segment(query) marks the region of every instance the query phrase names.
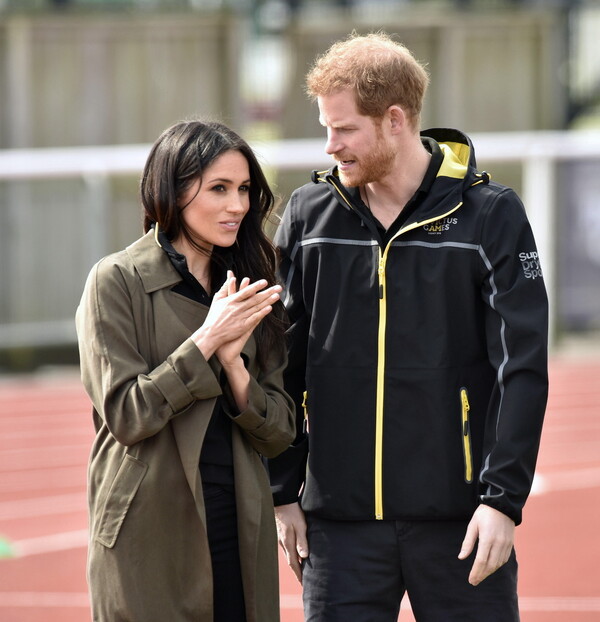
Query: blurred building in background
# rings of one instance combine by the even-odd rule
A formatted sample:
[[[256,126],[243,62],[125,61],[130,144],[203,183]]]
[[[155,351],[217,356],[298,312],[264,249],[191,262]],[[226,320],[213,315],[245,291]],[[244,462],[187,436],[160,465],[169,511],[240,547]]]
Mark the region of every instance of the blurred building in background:
[[[551,0],[0,0],[0,154],[13,159],[33,148],[50,160],[65,156],[57,148],[85,147],[90,169],[74,175],[37,173],[36,159],[31,159],[31,173],[0,174],[0,370],[25,369],[46,362],[75,361],[73,317],[88,269],[102,255],[124,247],[142,233],[137,197],[138,172],[148,147],[165,127],[183,118],[196,115],[221,119],[243,134],[252,144],[324,137],[314,106],[303,94],[304,76],[315,56],[352,31],[369,32],[381,29],[395,35],[427,64],[433,79],[423,115],[423,126],[456,126],[470,133],[538,132],[600,127],[600,47],[596,42],[600,18],[598,3]],[[600,160],[593,158],[558,163],[554,188],[545,189],[556,201],[556,314],[558,331],[594,331],[600,329],[600,211],[597,205]],[[278,167],[282,159],[293,158],[291,143],[269,166],[269,174],[283,202],[294,187],[308,180],[311,165]],[[92,165],[97,146],[139,146],[126,173],[100,172]],[[496,161],[480,161],[480,168],[490,170],[494,178],[522,190],[522,165],[506,157]]]

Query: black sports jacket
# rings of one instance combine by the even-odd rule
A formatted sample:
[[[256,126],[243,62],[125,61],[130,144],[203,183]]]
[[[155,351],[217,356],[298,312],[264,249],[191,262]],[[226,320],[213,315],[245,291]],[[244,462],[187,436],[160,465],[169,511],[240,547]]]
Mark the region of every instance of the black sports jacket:
[[[389,241],[365,214],[365,206],[340,182],[335,169],[313,175],[313,182],[293,192],[275,239],[282,256],[281,271],[286,306],[291,320],[286,389],[296,401],[299,430],[308,427],[310,452],[303,432],[293,447],[268,463],[276,505],[294,502],[300,493],[303,510],[334,519],[469,519],[480,501],[502,511],[518,523],[532,483],[547,396],[547,299],[535,243],[522,203],[510,188],[491,182],[487,173],[477,173],[471,140],[456,130],[423,131],[424,140],[437,140],[444,159],[426,196]]]

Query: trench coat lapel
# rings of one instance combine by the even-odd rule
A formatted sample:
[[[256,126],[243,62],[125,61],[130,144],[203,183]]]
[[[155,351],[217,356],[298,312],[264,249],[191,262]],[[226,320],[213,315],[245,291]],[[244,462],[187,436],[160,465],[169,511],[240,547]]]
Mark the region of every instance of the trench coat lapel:
[[[156,338],[156,365],[163,361],[193,333],[203,322],[208,310],[205,306],[173,292],[171,288],[182,280],[151,231],[132,244],[127,250],[135,265],[146,293],[152,295],[153,303],[154,329],[153,333]],[[170,422],[186,477],[200,514],[203,515],[203,502],[199,471],[199,462],[202,443],[215,400],[203,401],[200,407],[194,403],[184,412],[173,418]]]
[[[166,254],[156,241],[151,230],[127,249],[136,267],[146,293],[153,294],[154,322],[162,324],[154,327],[157,343],[157,359],[155,365],[163,361],[203,323],[208,312],[208,307],[172,291],[172,287],[182,279],[172,265]],[[184,412],[173,418],[170,422],[187,481],[194,496],[199,512],[203,515],[203,502],[199,466],[201,448],[205,433],[216,402],[215,398],[193,404]],[[260,493],[254,481],[240,482],[245,490],[242,503],[246,504],[247,526],[250,532],[255,533],[260,523]],[[252,335],[241,351],[246,360],[253,361],[256,355],[256,344]],[[222,369],[214,355],[208,362],[218,378]],[[243,448],[239,438],[233,442]],[[257,488],[249,494],[251,487]]]
[[[193,403],[186,411],[171,419],[171,425],[185,474],[199,510],[203,512],[202,490],[200,480],[199,463],[202,444],[210,418],[214,409],[216,398]],[[168,333],[169,343],[164,344],[165,350],[169,353],[186,340],[203,322],[207,313],[206,307],[187,298],[169,291],[165,291],[163,303],[169,308],[165,313],[170,313],[171,317]],[[209,363],[217,375],[221,372],[211,359]]]

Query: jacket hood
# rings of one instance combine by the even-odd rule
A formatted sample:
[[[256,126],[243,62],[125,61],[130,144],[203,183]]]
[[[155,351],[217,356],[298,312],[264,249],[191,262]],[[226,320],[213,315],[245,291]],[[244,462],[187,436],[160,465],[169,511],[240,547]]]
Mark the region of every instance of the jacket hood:
[[[477,172],[475,155],[472,143],[468,136],[459,130],[447,128],[432,128],[421,132],[422,141],[434,140],[439,146],[443,155],[443,159],[434,182],[424,203],[407,225],[413,224],[417,221],[429,221],[456,209],[462,205],[464,192],[470,187],[481,183],[488,184],[490,177],[486,172]],[[327,183],[332,187],[332,191],[339,196],[341,203],[347,207],[352,208],[353,199],[348,191],[340,181],[338,167],[335,165],[326,171],[313,171],[311,178],[314,183]]]
[[[437,176],[445,176],[458,179],[463,179],[468,180],[469,173],[474,173],[477,167],[474,149],[470,138],[465,134],[459,130],[448,128],[432,128],[421,132],[421,137],[425,139],[429,138],[435,140],[440,146],[444,155],[444,161]]]

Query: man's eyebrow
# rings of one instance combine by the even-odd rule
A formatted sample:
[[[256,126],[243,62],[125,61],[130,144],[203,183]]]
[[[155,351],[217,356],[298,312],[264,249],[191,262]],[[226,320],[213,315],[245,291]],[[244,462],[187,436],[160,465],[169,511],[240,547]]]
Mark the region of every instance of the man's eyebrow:
[[[342,129],[347,128],[352,126],[352,124],[344,121],[334,122],[329,123],[329,124],[321,117],[319,117],[319,123],[324,127],[329,127],[333,129]]]

